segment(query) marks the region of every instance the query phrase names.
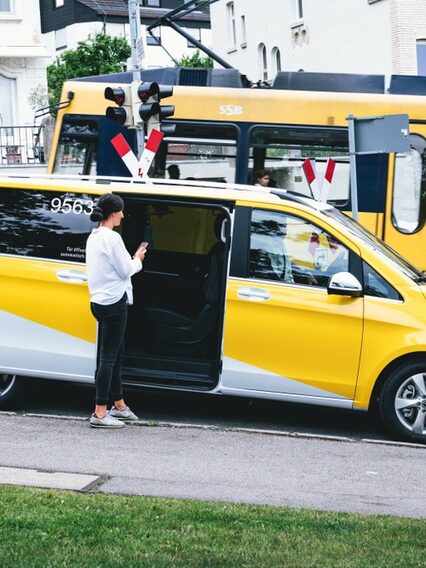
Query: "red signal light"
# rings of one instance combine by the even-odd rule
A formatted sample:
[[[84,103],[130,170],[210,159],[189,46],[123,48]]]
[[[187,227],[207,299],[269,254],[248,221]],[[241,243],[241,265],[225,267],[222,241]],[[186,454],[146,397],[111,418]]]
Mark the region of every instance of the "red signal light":
[[[142,83],[138,86],[137,90],[137,94],[139,98],[143,103],[147,102],[150,97],[158,97],[160,91],[159,86],[156,82],[151,83]]]
[[[114,88],[110,87],[106,87],[108,88],[105,88],[104,95],[105,99],[113,101],[119,106],[121,106],[124,104],[126,95],[124,90],[120,87]]]

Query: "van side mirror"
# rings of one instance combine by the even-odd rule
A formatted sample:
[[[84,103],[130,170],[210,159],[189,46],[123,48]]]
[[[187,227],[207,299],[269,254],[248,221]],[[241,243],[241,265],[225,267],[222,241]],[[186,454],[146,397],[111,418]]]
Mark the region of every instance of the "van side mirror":
[[[339,272],[331,276],[328,283],[327,288],[328,294],[333,294],[354,297],[359,297],[363,295],[363,291],[362,286],[358,279],[355,276],[348,272]]]

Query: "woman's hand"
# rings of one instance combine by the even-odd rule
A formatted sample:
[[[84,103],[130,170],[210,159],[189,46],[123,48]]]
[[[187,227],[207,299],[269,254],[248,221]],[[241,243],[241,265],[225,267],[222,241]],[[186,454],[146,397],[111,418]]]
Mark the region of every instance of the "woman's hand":
[[[135,252],[134,257],[139,259],[142,261],[144,260],[147,250],[147,248],[145,247],[141,247]]]

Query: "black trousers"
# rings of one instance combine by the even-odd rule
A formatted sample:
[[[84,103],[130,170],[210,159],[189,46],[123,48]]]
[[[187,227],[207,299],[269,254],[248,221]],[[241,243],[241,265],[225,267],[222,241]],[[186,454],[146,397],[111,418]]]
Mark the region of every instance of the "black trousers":
[[[109,305],[102,305],[91,302],[91,312],[99,323],[98,334],[97,366],[95,375],[96,397],[96,405],[104,405],[108,404],[109,399],[116,400],[120,400],[123,396],[121,376],[121,369],[124,347],[124,337],[127,321],[127,311],[128,309],[126,293],[117,303]]]

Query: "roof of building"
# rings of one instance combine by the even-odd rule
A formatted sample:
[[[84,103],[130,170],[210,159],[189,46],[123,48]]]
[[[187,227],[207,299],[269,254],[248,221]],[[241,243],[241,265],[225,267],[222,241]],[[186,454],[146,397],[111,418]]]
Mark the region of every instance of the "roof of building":
[[[81,4],[86,6],[100,15],[109,16],[116,16],[128,18],[129,11],[127,2],[124,0],[76,0]],[[141,7],[141,16],[144,18],[157,19],[168,13],[171,10],[164,8]],[[184,20],[209,22],[210,18],[209,13],[205,11],[194,11],[181,18]]]

